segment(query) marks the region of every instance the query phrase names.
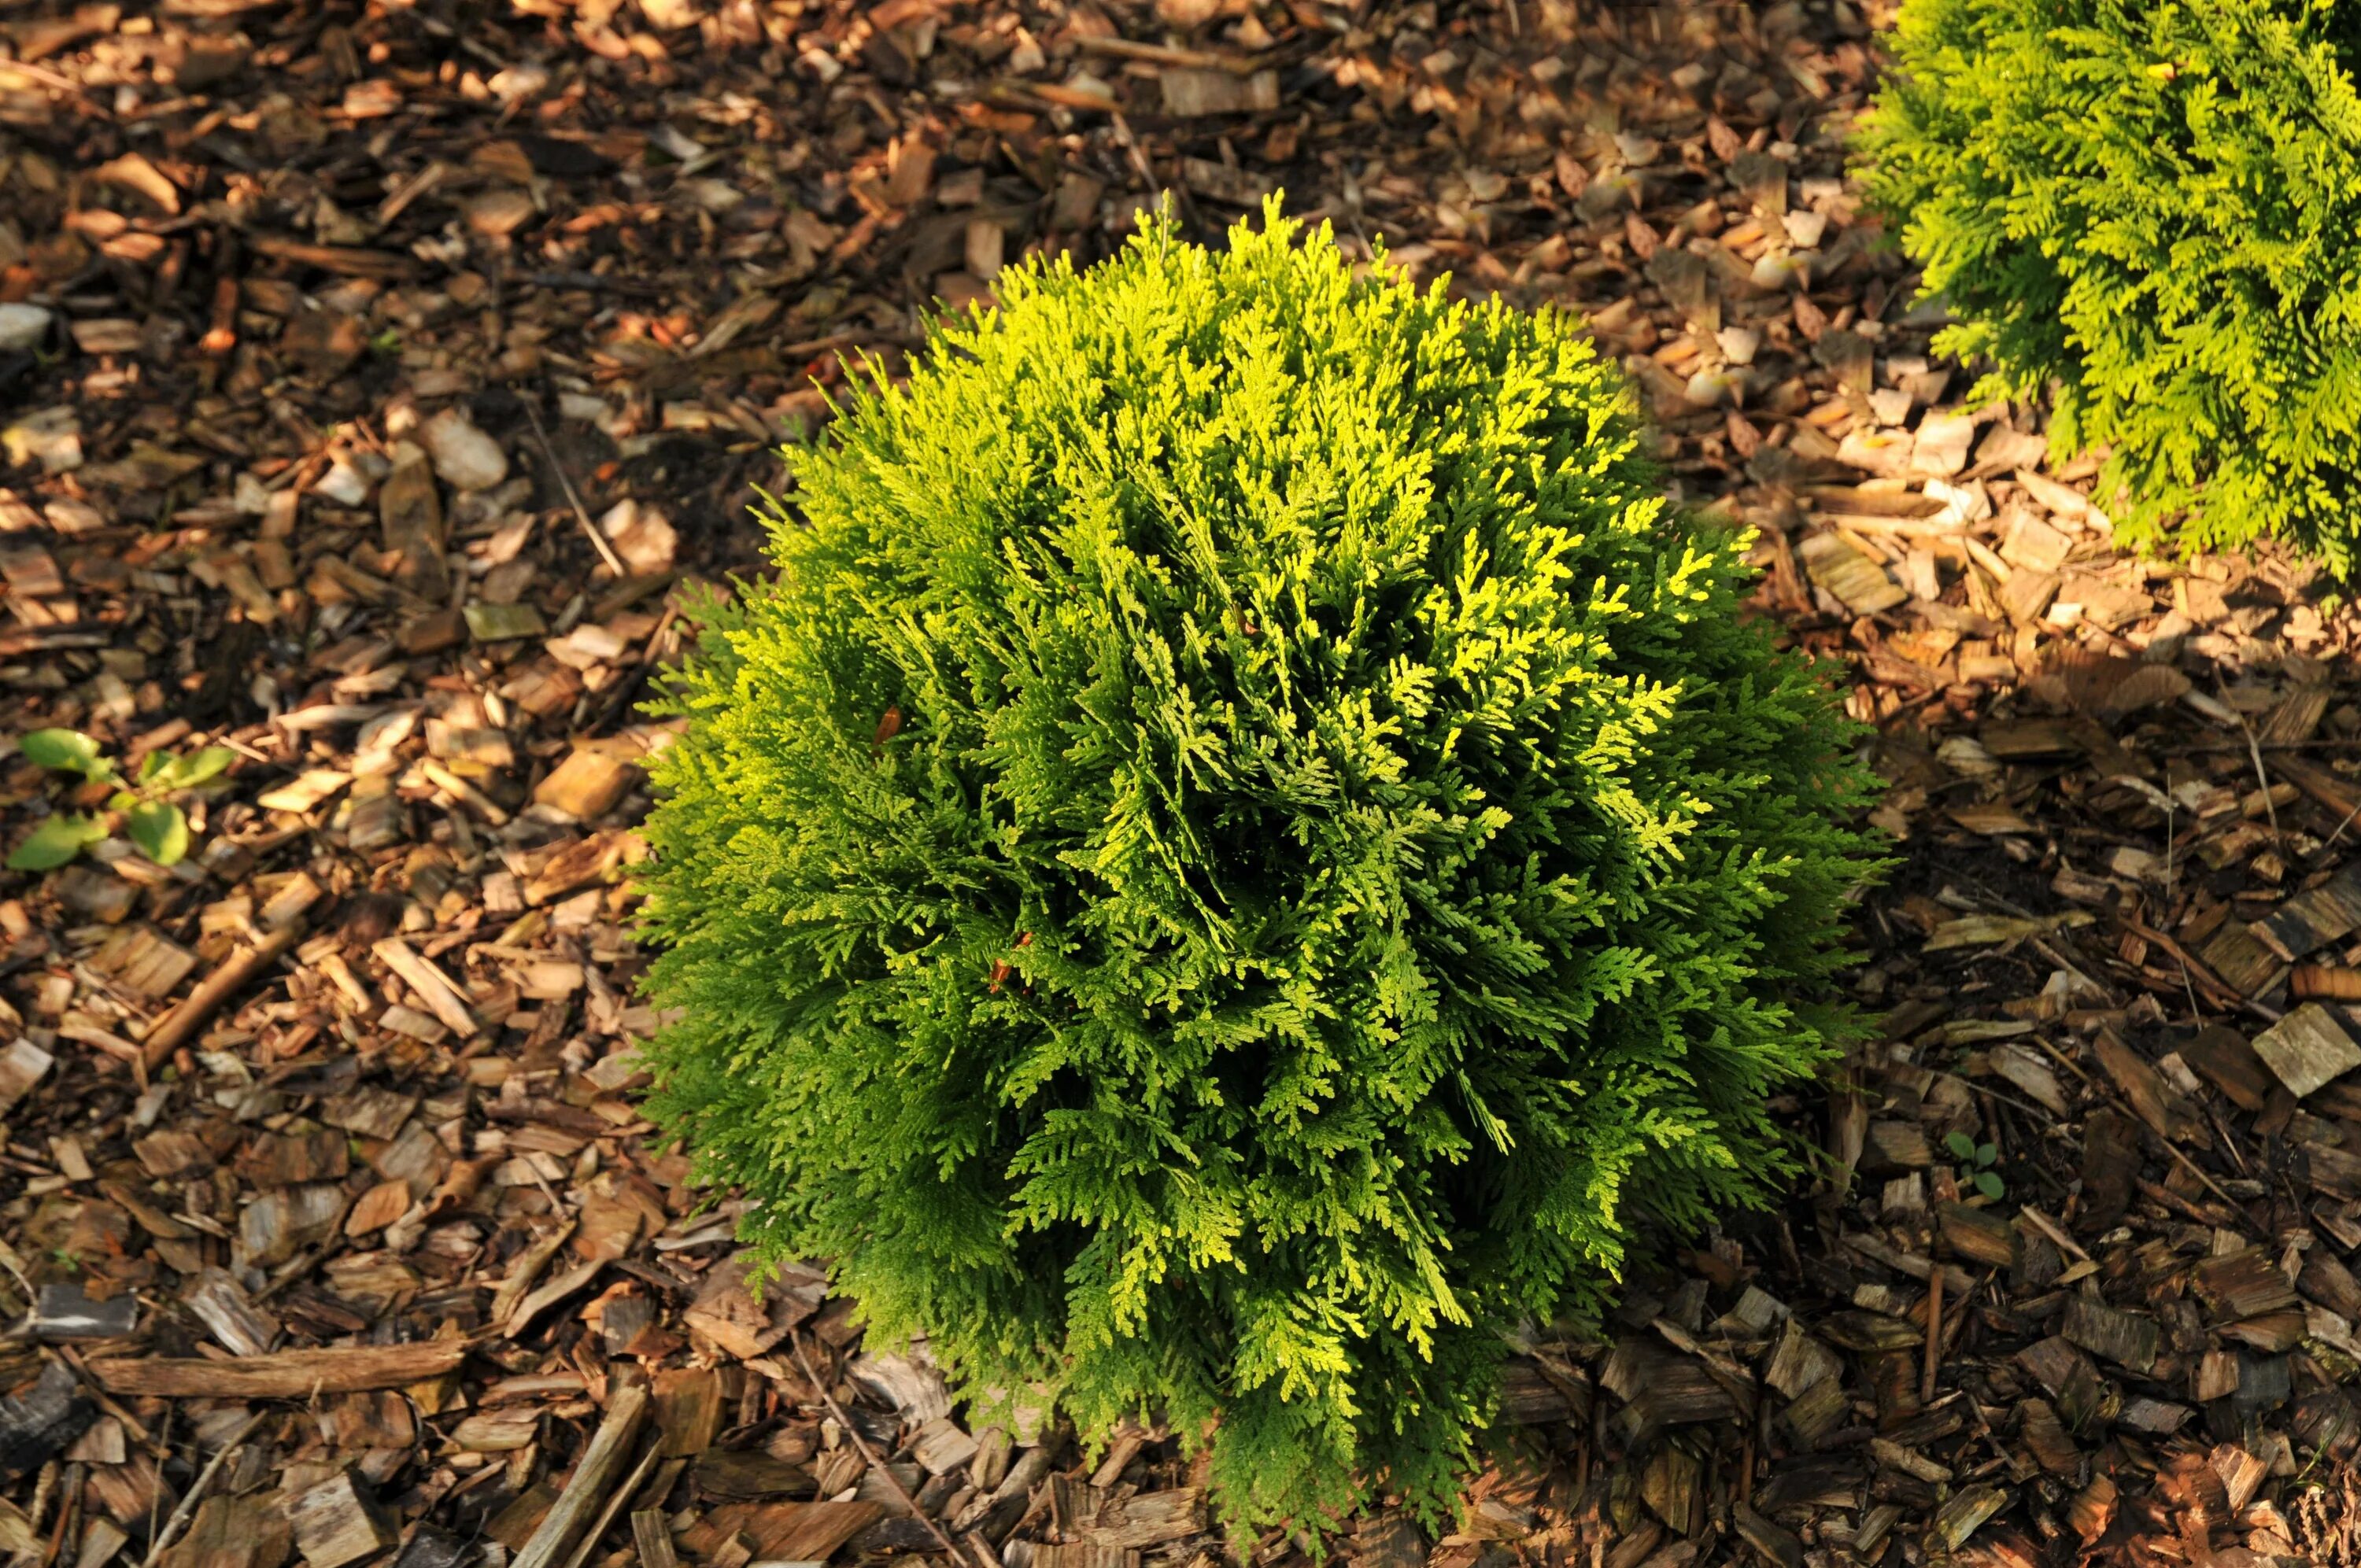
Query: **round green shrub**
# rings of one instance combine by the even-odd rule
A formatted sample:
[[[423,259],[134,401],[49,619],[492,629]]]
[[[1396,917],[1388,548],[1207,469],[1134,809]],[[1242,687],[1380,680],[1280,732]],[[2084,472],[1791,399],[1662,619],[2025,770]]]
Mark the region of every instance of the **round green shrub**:
[[[747,1234],[774,1255],[826,1257],[881,1338],[918,1333],[972,1398],[1045,1383],[1088,1432],[1137,1415],[1213,1444],[1212,1473],[1230,1526],[1323,1522],[1383,1490],[1439,1512],[1486,1417],[1506,1329],[1598,1305],[1638,1221],[1695,1227],[1753,1201],[1784,1164],[1765,1102],[1822,1060],[1850,1023],[1811,999],[1831,973],[1864,839],[1841,819],[1865,788],[1831,693],[1737,613],[1745,539],[1665,504],[1620,378],[1564,317],[1466,305],[1353,271],[1323,232],[1301,245],[1275,209],[1214,255],[1153,226],[1101,268],[1030,264],[1001,277],[997,310],[938,330],[906,386],[858,393],[823,446],[790,454],[796,489],[769,515],[777,575],[717,605],[674,699],[689,726],[660,766],[649,903],[657,999],[685,1011],[651,1047],[656,1108],[716,1179],[754,1197]]]
[[[2144,548],[2171,539],[2190,553],[2283,533],[2349,576],[2361,524],[2361,110],[2353,73],[2361,40],[2361,5],[2352,0],[1906,0],[1892,44],[1896,67],[1866,126],[1861,148],[1869,191],[1925,269],[1925,289],[1955,314],[1937,348],[1991,367],[1976,395],[2033,397],[2055,388],[2053,442],[2059,453],[2109,447],[2100,488],[2125,542]]]

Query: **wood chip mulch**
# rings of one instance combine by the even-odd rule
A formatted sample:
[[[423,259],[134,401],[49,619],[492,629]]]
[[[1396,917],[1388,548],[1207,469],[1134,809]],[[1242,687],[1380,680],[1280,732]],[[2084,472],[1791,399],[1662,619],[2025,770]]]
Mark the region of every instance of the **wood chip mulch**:
[[[1695,1568],[1707,1563],[2354,1563],[2361,1361],[2361,735],[2354,618],[2287,558],[2141,563],[2116,555],[2081,466],[2048,466],[2036,409],[1975,410],[1842,170],[1841,135],[1873,83],[1875,6],[1221,0],[517,0],[513,6],[311,0],[0,1],[0,733],[81,728],[121,763],[216,743],[239,760],[190,807],[193,852],[168,869],[111,838],[62,871],[0,877],[1,1556],[29,1568],[723,1567],[957,1552],[964,1568],[1207,1568],[1231,1555],[1167,1433],[1126,1431],[1093,1456],[1060,1427],[969,1431],[924,1353],[874,1350],[814,1271],[750,1294],[727,1195],[697,1191],[639,1116],[632,893],[646,756],[671,738],[636,706],[681,644],[681,594],[761,563],[744,512],[782,424],[816,427],[846,352],[897,368],[928,301],[978,299],[999,263],[1038,247],[1104,255],[1155,191],[1203,238],[1268,192],[1466,292],[1578,307],[1638,378],[1681,490],[1761,530],[1762,610],[1851,672],[1855,713],[1876,723],[1901,870],[1862,905],[1860,992],[1885,1037],[1786,1110],[1813,1168],[1792,1201],[1635,1274],[1619,1315],[1593,1335],[1532,1330],[1511,1367],[1499,1452],[1441,1541],[1383,1511],[1334,1543],[1368,1568]],[[0,762],[6,844],[87,795],[16,756]],[[1250,1552],[1256,1568],[1301,1560],[1306,1542],[1277,1534]]]

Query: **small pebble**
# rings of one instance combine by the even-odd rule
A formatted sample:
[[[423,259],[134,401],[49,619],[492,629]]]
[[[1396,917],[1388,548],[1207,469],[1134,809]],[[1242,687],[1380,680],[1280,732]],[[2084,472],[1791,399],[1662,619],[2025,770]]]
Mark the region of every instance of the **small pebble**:
[[[46,307],[18,302],[0,303],[0,352],[18,352],[38,348],[48,337],[53,313]]]

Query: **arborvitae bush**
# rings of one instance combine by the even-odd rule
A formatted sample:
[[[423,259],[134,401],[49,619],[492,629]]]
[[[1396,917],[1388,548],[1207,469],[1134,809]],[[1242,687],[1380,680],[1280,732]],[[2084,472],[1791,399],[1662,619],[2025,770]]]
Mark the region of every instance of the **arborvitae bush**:
[[[1082,275],[1062,262],[1005,273],[996,311],[938,331],[905,386],[854,395],[825,444],[790,455],[796,487],[768,519],[777,575],[716,606],[675,696],[689,727],[661,766],[650,902],[658,998],[685,1011],[652,1047],[658,1108],[714,1179],[747,1189],[749,1236],[774,1255],[829,1258],[881,1340],[918,1332],[972,1397],[1044,1382],[1086,1432],[1139,1415],[1212,1445],[1213,1478],[1231,1525],[1323,1521],[1381,1491],[1440,1508],[1486,1415],[1507,1328],[1598,1305],[1638,1219],[1696,1227],[1750,1203],[1784,1164],[1765,1102],[1818,1064],[1850,1025],[1811,999],[1840,962],[1841,905],[1864,871],[1850,730],[1819,677],[1738,616],[1745,540],[1664,500],[1622,379],[1569,322],[1355,275],[1323,232],[1302,245],[1273,211],[1216,255],[1156,227]]]
[[[1892,44],[1896,69],[1866,127],[1863,148],[1870,188],[1955,320],[1937,347],[1991,366],[1982,394],[2035,396],[2055,386],[2054,444],[2061,451],[2109,446],[2099,498],[2114,510],[2125,543],[2147,546],[2170,538],[2191,552],[2280,533],[2320,553],[2341,576],[2355,567],[2361,494],[2361,105],[2352,76],[2361,41],[2361,3],[2338,0],[1906,0]]]

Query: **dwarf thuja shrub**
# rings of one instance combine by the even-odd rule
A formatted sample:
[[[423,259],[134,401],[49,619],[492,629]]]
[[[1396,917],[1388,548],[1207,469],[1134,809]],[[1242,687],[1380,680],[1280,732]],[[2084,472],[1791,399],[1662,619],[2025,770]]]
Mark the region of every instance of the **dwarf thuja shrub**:
[[[1866,126],[1861,148],[1869,189],[1957,322],[1936,339],[1938,349],[1990,365],[1982,395],[2056,394],[2052,437],[2059,451],[2107,446],[2100,499],[2115,511],[2125,542],[2146,547],[2170,538],[2191,552],[2283,533],[2350,577],[2361,526],[2361,107],[2352,71],[2361,50],[2361,5],[2353,0],[1906,0],[1891,44],[1896,69]]]
[[[1598,1304],[1639,1221],[1694,1226],[1752,1201],[1782,1162],[1765,1100],[1817,1064],[1849,1024],[1810,999],[1839,962],[1840,905],[1863,871],[1849,729],[1820,680],[1736,617],[1743,540],[1667,507],[1641,449],[1625,384],[1568,323],[1355,276],[1323,233],[1302,244],[1275,212],[1215,255],[1156,228],[1084,275],[1059,263],[1005,273],[996,312],[939,330],[905,386],[857,394],[822,447],[791,453],[795,504],[770,516],[776,576],[715,606],[673,700],[690,723],[662,765],[650,893],[656,995],[685,1012],[651,1047],[658,1108],[715,1179],[748,1189],[750,1236],[774,1254],[828,1257],[881,1338],[919,1332],[971,1395],[1046,1382],[1086,1431],[1138,1415],[1213,1444],[1213,1476],[1231,1526],[1323,1521],[1381,1489],[1440,1509],[1486,1416],[1505,1327]]]

